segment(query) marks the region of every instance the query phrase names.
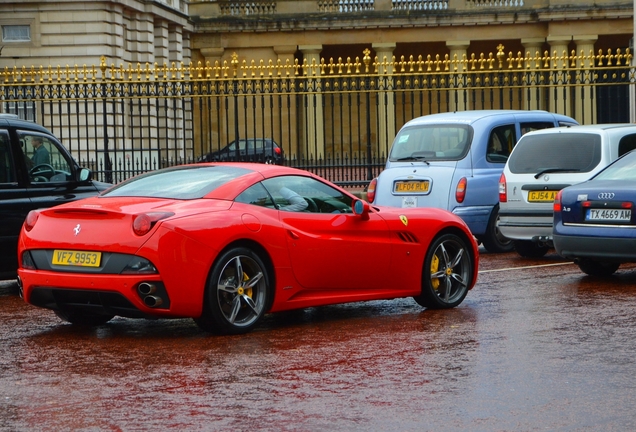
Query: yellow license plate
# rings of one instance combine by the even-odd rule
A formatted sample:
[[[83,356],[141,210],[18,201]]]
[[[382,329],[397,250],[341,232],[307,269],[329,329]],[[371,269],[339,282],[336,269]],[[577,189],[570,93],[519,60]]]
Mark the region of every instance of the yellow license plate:
[[[553,202],[558,191],[529,191],[528,196],[528,202]]]
[[[75,250],[53,250],[52,265],[74,266],[89,267],[99,267],[101,260],[101,252],[73,251]]]
[[[428,192],[429,188],[429,180],[423,181],[399,181],[395,183],[394,187],[394,191],[402,193],[410,192],[421,193]]]

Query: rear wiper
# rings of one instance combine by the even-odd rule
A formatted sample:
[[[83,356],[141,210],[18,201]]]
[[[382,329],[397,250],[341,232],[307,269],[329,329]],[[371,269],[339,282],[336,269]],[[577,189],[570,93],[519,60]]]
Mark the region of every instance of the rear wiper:
[[[430,165],[426,157],[422,156],[409,156],[405,157],[402,157],[395,160],[399,162],[406,161],[419,161],[424,162],[428,165]]]
[[[546,168],[541,170],[533,176],[535,177],[533,178],[537,179],[542,175],[547,173],[564,172],[581,172],[581,170],[579,169],[567,168]]]

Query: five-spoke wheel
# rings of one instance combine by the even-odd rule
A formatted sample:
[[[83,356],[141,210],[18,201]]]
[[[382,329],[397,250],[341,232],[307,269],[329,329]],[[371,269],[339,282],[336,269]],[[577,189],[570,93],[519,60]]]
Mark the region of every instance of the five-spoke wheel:
[[[226,334],[238,334],[247,332],[254,327],[269,307],[271,292],[268,272],[266,266],[258,255],[249,249],[240,247],[231,249],[222,254],[214,265],[209,279],[206,293],[203,313],[201,317],[195,320],[202,329],[215,333]]]
[[[425,307],[434,309],[451,308],[460,304],[466,296],[474,270],[474,261],[465,240],[456,234],[448,233],[441,236],[434,240],[430,246],[424,264],[424,272],[422,280],[422,291],[421,295],[414,297],[417,303]]]

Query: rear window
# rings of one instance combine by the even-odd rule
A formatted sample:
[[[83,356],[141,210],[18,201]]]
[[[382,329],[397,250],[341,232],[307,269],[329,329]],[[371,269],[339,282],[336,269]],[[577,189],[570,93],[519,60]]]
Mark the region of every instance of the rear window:
[[[219,166],[187,166],[156,171],[141,175],[121,183],[105,192],[102,196],[109,197],[123,196],[132,197],[150,197],[174,199],[194,199],[201,198],[217,188],[251,171],[244,168]]]
[[[546,170],[578,172],[588,172],[594,169],[599,163],[601,159],[601,138],[598,134],[584,133],[551,133],[536,135],[525,135],[518,143],[508,162],[508,167],[512,173],[523,174],[534,174]]]
[[[472,128],[465,125],[446,125],[435,125],[415,126],[401,130],[395,139],[389,158],[390,161],[431,160],[459,160],[463,158],[468,151],[472,138]]]

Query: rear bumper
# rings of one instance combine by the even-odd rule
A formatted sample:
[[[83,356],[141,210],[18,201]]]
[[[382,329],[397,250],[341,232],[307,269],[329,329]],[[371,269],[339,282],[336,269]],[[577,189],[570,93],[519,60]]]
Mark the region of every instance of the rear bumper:
[[[553,215],[551,212],[531,215],[526,214],[522,215],[501,211],[498,225],[500,230],[503,235],[511,239],[518,240],[526,240],[531,241],[539,237],[548,240],[552,240],[553,224]]]
[[[579,258],[590,258],[624,262],[636,262],[636,239],[632,238],[600,237],[574,236],[554,234],[553,242],[556,252],[563,257],[572,259]]]

